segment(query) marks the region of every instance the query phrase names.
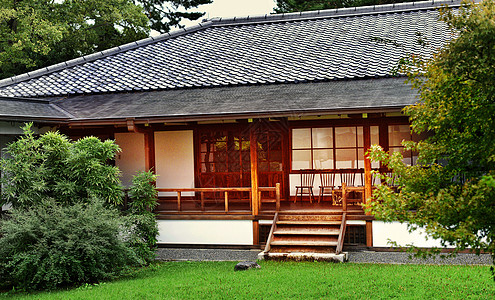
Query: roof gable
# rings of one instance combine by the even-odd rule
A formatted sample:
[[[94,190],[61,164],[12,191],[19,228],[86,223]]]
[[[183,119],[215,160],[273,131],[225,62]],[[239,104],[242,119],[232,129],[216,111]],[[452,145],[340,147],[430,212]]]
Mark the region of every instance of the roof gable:
[[[411,54],[419,54],[428,57],[453,37],[445,23],[437,21],[438,11],[433,8],[444,3],[455,4],[459,2],[444,1],[428,2],[378,6],[374,8],[357,8],[240,19],[214,20],[194,27],[189,30],[161,36],[156,39],[148,39],[23,75],[0,81],[0,95],[20,97],[46,97],[50,96],[159,90],[204,87],[211,87],[279,83],[290,83],[365,78],[389,77],[401,57]],[[416,41],[419,36],[427,43],[422,45]]]

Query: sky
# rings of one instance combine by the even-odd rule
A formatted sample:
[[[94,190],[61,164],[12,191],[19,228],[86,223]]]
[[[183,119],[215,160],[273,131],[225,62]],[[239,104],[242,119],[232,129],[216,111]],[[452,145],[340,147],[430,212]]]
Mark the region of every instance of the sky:
[[[275,6],[275,0],[213,0],[213,3],[204,5],[200,5],[197,9],[190,11],[197,11],[206,12],[205,16],[200,19],[206,18],[221,17],[247,16],[250,15],[262,15],[272,13]],[[188,26],[197,24],[199,22],[195,21],[190,24],[183,23]]]

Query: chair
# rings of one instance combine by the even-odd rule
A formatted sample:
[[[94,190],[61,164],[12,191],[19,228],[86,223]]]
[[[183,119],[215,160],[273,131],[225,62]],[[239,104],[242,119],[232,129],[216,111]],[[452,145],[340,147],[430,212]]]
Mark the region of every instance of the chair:
[[[321,199],[325,196],[323,195],[328,195],[332,196],[333,198],[333,190],[335,186],[334,184],[335,180],[335,173],[320,173],[320,179],[319,194],[318,203],[320,203]],[[330,194],[328,194],[327,190],[328,192],[329,190]]]
[[[294,201],[295,204],[296,200],[300,190],[300,197],[302,202],[303,194],[305,194],[309,195],[310,201],[311,204],[314,196],[313,189],[315,174],[313,170],[302,170],[302,173],[300,173],[300,185],[296,186],[296,195]],[[307,192],[304,191],[307,190]]]
[[[341,182],[341,186],[344,181],[348,187],[354,187],[355,185],[355,179],[358,173],[355,172],[350,170],[349,171],[345,170],[344,171],[340,173]],[[342,198],[343,197],[342,192],[342,188],[340,185],[339,188],[333,190],[333,194],[332,195],[333,199],[333,203],[334,205],[341,204]],[[352,203],[361,202],[362,196],[361,194],[360,197],[356,197],[356,194],[360,194],[360,192],[352,191],[354,192],[350,192],[351,196],[347,198],[348,203]]]

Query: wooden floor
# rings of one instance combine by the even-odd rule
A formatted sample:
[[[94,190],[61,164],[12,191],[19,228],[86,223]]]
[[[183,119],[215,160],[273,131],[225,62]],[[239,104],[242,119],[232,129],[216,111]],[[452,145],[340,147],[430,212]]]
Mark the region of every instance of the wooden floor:
[[[154,211],[160,215],[188,215],[192,214],[199,215],[210,215],[214,214],[229,215],[251,215],[251,209],[248,200],[236,202],[231,202],[226,213],[224,203],[220,201],[208,203],[202,211],[197,201],[185,199],[182,203],[181,211],[177,211],[177,205],[171,202],[163,203]],[[299,198],[297,202],[286,200],[282,200],[280,204],[280,213],[305,214],[342,214],[342,206],[337,205],[333,205],[331,201],[321,201],[319,204],[316,200],[312,203],[308,200],[304,199],[300,202]],[[274,203],[261,203],[259,214],[261,218],[272,218],[276,211]],[[348,214],[358,216],[365,216],[364,211],[360,205],[348,205]]]

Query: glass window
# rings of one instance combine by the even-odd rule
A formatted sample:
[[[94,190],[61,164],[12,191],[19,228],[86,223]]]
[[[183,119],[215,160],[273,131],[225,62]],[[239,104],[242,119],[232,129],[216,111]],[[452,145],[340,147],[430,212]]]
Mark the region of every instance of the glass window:
[[[347,127],[305,128],[292,130],[292,170],[309,169],[330,169],[349,168],[356,169],[364,167],[364,131],[362,126],[349,126]],[[374,126],[374,131],[378,136],[378,126]]]
[[[356,147],[356,127],[336,127],[335,130],[335,145],[337,148],[350,147]]]
[[[313,148],[332,148],[333,146],[333,128],[313,128],[312,130]]]
[[[303,129],[293,129],[292,134],[292,148],[295,149],[306,149],[311,148],[311,129],[309,128],[305,128]]]

